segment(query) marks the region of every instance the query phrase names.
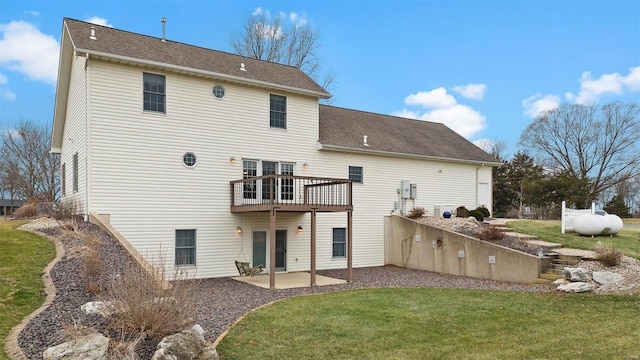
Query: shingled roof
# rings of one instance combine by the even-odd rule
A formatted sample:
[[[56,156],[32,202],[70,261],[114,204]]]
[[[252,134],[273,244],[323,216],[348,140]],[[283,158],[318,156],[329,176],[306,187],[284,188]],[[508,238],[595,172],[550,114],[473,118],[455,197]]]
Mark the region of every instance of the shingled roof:
[[[330,150],[384,154],[395,156],[407,156],[428,158],[438,160],[481,163],[498,165],[499,161],[443,124],[372,113],[322,105],[319,108],[319,141],[324,149]],[[363,136],[367,137],[366,146]]]
[[[162,67],[173,68],[185,71],[201,72],[213,76],[235,81],[304,93],[322,98],[331,97],[325,90],[301,70],[295,67],[245,57],[168,40],[164,41],[160,38],[143,35],[71,19],[65,17],[64,24],[69,33],[76,51],[120,60],[155,64]],[[95,40],[91,39],[91,27],[95,27]],[[240,70],[242,62],[246,71]]]

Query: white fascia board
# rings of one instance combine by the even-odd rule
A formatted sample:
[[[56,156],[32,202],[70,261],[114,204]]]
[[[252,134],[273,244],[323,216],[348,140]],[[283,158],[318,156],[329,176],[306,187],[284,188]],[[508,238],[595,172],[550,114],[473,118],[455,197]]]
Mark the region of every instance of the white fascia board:
[[[492,162],[473,160],[469,160],[452,158],[431,156],[414,154],[402,153],[386,151],[362,149],[339,146],[331,145],[324,145],[319,142],[319,150],[353,153],[394,157],[399,157],[434,161],[459,163],[468,164],[473,164],[485,166],[499,166],[503,164],[500,162]]]
[[[279,90],[306,95],[312,96],[325,99],[331,97],[330,93],[322,92],[318,92],[289,86],[281,85],[263,81],[251,79],[220,73],[176,65],[153,61],[106,53],[83,49],[76,49],[77,52],[83,53],[87,53],[93,56],[116,60],[128,63],[135,63],[148,66],[167,69],[173,71],[189,73],[240,83]]]

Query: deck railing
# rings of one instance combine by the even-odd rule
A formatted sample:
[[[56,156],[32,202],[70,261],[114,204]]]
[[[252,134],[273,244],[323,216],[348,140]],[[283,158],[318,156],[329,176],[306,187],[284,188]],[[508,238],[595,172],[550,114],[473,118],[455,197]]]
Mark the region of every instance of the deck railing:
[[[309,177],[278,175],[267,175],[257,177],[247,178],[230,182],[231,190],[231,211],[238,211],[251,210],[257,211],[264,210],[276,206],[284,210],[301,210],[315,208],[329,211],[333,208],[339,210],[352,207],[352,184],[350,180],[344,179]]]

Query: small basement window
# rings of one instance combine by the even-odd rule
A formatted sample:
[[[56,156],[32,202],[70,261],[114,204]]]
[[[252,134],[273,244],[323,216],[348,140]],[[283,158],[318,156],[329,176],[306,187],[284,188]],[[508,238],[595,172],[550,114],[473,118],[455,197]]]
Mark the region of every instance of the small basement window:
[[[183,161],[184,165],[188,167],[192,167],[196,165],[197,161],[197,159],[196,155],[192,152],[188,152],[183,155]]]
[[[213,88],[212,92],[215,97],[219,99],[223,98],[225,95],[225,88],[219,85],[215,85]]]

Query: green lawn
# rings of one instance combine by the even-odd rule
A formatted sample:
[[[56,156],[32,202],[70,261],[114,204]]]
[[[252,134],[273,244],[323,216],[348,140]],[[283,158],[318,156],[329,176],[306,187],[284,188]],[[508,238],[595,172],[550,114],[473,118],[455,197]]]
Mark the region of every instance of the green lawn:
[[[52,242],[40,236],[15,229],[25,222],[0,220],[0,359],[9,359],[4,351],[5,339],[12,327],[20,323],[22,319],[40,306],[44,300],[42,274],[44,267],[55,258],[55,247]]]
[[[386,288],[348,291],[291,298],[254,311],[233,327],[217,347],[222,359],[574,359],[631,359],[640,357],[640,296],[565,295],[553,293],[528,293],[458,289],[406,288]]]
[[[575,233],[571,233],[561,234],[561,224],[559,220],[554,221],[550,220],[523,220],[510,222],[505,225],[520,233],[533,235],[545,241],[563,244],[565,247],[589,250],[594,250],[597,242],[601,241],[604,245],[609,246],[624,252],[628,256],[640,259],[640,219],[625,219],[623,230],[615,236],[599,236],[595,237],[585,236],[581,236]]]

